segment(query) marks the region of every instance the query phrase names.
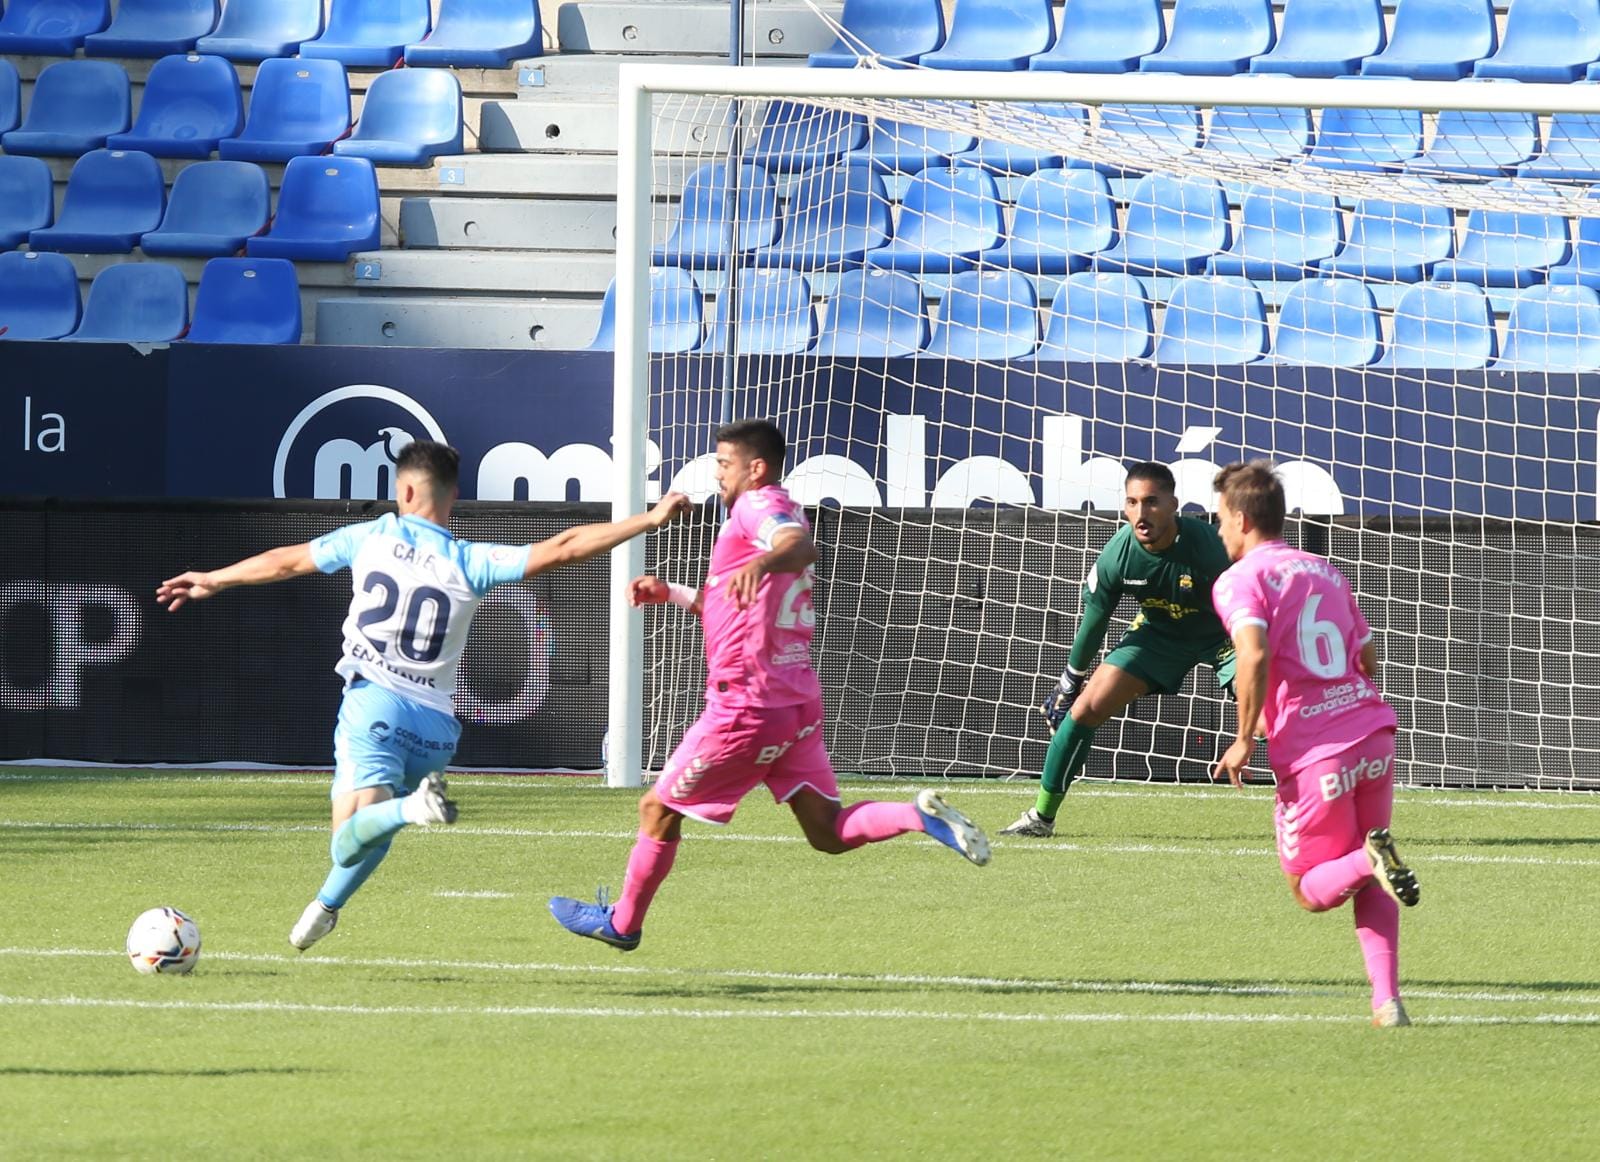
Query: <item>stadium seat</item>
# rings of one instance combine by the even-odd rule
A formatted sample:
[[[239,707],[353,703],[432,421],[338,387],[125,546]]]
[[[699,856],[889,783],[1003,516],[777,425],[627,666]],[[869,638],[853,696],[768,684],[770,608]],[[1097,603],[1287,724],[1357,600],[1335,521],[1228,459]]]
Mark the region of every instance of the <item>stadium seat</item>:
[[[1395,305],[1391,344],[1379,363],[1383,366],[1407,369],[1469,370],[1485,368],[1496,356],[1497,340],[1489,300],[1480,287],[1462,283],[1425,282],[1408,287]]]
[[[78,328],[64,338],[74,341],[165,343],[179,338],[188,326],[188,281],[177,267],[157,263],[128,262],[106,267],[93,279]]]
[[[1539,155],[1517,167],[1517,176],[1541,179],[1591,182],[1600,181],[1600,115],[1556,112],[1550,116],[1545,144]]]
[[[374,77],[369,86],[359,120],[348,138],[336,142],[332,151],[339,156],[364,157],[379,165],[428,165],[434,157],[461,153],[463,148],[463,105],[460,84],[453,71],[438,69],[396,69]]]
[[[869,53],[885,63],[916,63],[923,54],[937,50],[945,41],[945,24],[941,0],[845,0],[839,19],[843,32],[827,50],[810,54],[808,62],[811,67],[855,67],[862,54]]]
[[[870,358],[888,358],[914,355],[927,345],[930,335],[928,311],[918,278],[892,269],[850,270],[841,275],[836,289],[828,304],[827,317],[811,353],[818,356]]]
[[[757,266],[780,266],[804,270],[843,269],[862,265],[867,252],[888,242],[891,230],[890,205],[882,178],[868,162],[847,162],[807,172],[790,195],[778,240],[770,246],[757,249],[750,257]]]
[[[276,258],[214,258],[205,265],[196,291],[190,328],[186,337],[189,342],[240,344],[294,344],[300,342],[302,323],[300,291],[294,263]]]
[[[1246,70],[1252,58],[1267,53],[1275,44],[1275,28],[1270,0],[1176,0],[1167,43],[1162,49],[1142,59],[1138,68],[1145,72],[1167,72],[1191,75],[1233,75]]]
[[[1064,275],[1086,269],[1091,255],[1116,243],[1115,205],[1107,178],[1094,170],[1040,170],[1023,180],[1018,188],[1011,227],[1000,245],[979,255],[981,265],[1007,268],[1042,275]]]
[[[736,353],[743,355],[784,355],[804,353],[818,335],[817,315],[809,282],[803,275],[787,270],[746,270],[741,273],[737,286],[736,338]],[[726,313],[731,292],[725,290],[719,301],[703,351],[717,354],[728,350],[728,324]]]
[[[409,44],[405,51],[405,64],[416,66],[472,67],[498,69],[508,67],[514,60],[541,56],[543,49],[539,0],[440,0],[437,19],[432,32],[421,42]]]
[[[674,226],[666,242],[653,250],[652,262],[660,266],[721,270],[735,254],[742,256],[759,247],[770,246],[778,235],[777,197],[775,183],[762,167],[747,164],[740,166],[737,212],[729,197],[728,171],[725,163],[715,162],[698,166],[685,181]],[[738,220],[738,245],[734,245],[734,220]]]
[[[194,51],[199,38],[209,35],[217,25],[221,9],[220,0],[121,0],[109,28],[85,37],[84,52],[90,57],[153,58]]]
[[[900,217],[892,241],[867,253],[867,266],[897,269],[913,273],[940,274],[972,269],[982,252],[998,245],[1003,229],[1000,198],[993,175],[976,167],[932,167],[912,177],[902,198]]]
[[[270,187],[265,171],[250,162],[208,161],[184,167],[172,183],[166,211],[159,227],[143,236],[138,244],[147,255],[217,257],[234,255],[244,248],[246,240],[264,230],[270,215]]]
[[[1277,73],[1303,77],[1331,77],[1358,74],[1363,60],[1383,50],[1387,42],[1382,0],[1286,0],[1276,45],[1268,52],[1252,60],[1249,71],[1255,74]]]
[[[120,65],[107,61],[65,60],[50,64],[39,73],[22,126],[0,136],[0,144],[7,153],[41,156],[76,156],[103,147],[108,136],[128,130],[131,116],[131,93],[128,75]]]
[[[1345,246],[1335,255],[1318,262],[1318,269],[1324,274],[1388,282],[1417,282],[1427,277],[1432,266],[1454,255],[1454,223],[1452,210],[1441,199],[1430,205],[1365,198],[1356,204]]]
[[[197,39],[196,51],[202,54],[222,56],[234,61],[253,62],[294,56],[303,42],[315,39],[323,30],[323,0],[227,0],[215,32]]]
[[[1320,260],[1336,255],[1344,239],[1343,220],[1334,196],[1257,185],[1246,188],[1241,199],[1241,226],[1229,248],[1209,258],[1206,270],[1211,275],[1243,277],[1254,280],[1296,280],[1316,276]]]
[[[1101,108],[1098,150],[1102,157],[1117,159],[1088,161],[1070,157],[1066,163],[1070,169],[1091,166],[1111,176],[1130,176],[1161,168],[1177,158],[1186,156],[1199,147],[1201,139],[1201,114],[1198,107],[1187,105],[1143,105],[1109,104]]]
[[[76,329],[80,317],[81,303],[77,272],[71,260],[60,254],[11,251],[0,254],[0,340],[44,340],[60,338]]]
[[[1490,370],[1576,373],[1600,370],[1600,294],[1587,286],[1532,286],[1519,292],[1511,303],[1503,351]]]
[[[1232,366],[1255,362],[1264,356],[1268,345],[1264,303],[1258,290],[1246,279],[1214,276],[1192,276],[1177,282],[1159,324],[1152,359],[1159,364],[1194,364],[1212,366]]]
[[[0,21],[0,53],[11,55],[34,55],[72,57],[83,44],[86,36],[104,30],[111,21],[109,0],[10,0]]]
[[[951,164],[952,156],[976,148],[977,140],[972,134],[956,130],[944,130],[878,118],[870,124],[865,148],[854,156],[867,158],[887,172],[913,174],[931,166]]]
[[[1167,41],[1160,0],[1076,0],[1063,8],[1059,33],[1052,48],[1031,58],[1028,67],[1032,70],[1083,73],[1121,73],[1135,70],[1141,58],[1159,51]]]
[[[1493,211],[1477,208],[1468,213],[1465,231],[1456,257],[1435,265],[1431,277],[1438,281],[1467,282],[1490,287],[1526,287],[1544,281],[1544,270],[1567,261],[1571,252],[1569,223],[1564,214],[1557,212],[1527,212]],[[1508,201],[1520,197],[1533,206],[1541,193],[1547,195],[1555,205],[1560,192],[1533,182],[1505,184]]]
[[[922,56],[920,63],[923,67],[956,70],[1011,71],[1029,68],[1029,59],[1050,49],[1055,37],[1055,25],[1050,0],[960,0],[952,14],[948,36],[943,46]]]
[[[96,150],[84,155],[73,166],[55,225],[31,231],[28,244],[32,250],[83,253],[128,253],[136,246],[141,236],[159,225],[166,201],[161,164],[148,154],[134,151]]]
[[[1421,110],[1340,108],[1334,107],[1323,112],[1318,136],[1306,158],[1307,164],[1328,168],[1367,171],[1390,171],[1421,153],[1423,135]]]
[[[431,30],[431,12],[429,0],[332,0],[325,30],[319,37],[302,43],[299,50],[301,58],[334,59],[349,67],[391,68],[403,59],[406,45],[422,41]]]
[[[1381,354],[1382,338],[1378,309],[1368,285],[1351,279],[1309,279],[1292,287],[1279,308],[1271,362],[1302,366],[1359,367],[1373,363]]]
[[[779,174],[811,169],[838,161],[844,154],[862,149],[867,139],[866,120],[858,114],[776,99],[767,106],[755,145],[746,154],[745,161],[762,166],[770,173]]]
[[[1458,80],[1472,73],[1477,62],[1494,54],[1498,44],[1493,0],[1399,0],[1388,44],[1382,51],[1364,60],[1360,75],[1399,77],[1420,80]]]
[[[1509,176],[1540,151],[1538,119],[1534,113],[1443,110],[1438,113],[1433,140],[1425,152],[1403,163],[1404,172],[1449,177],[1494,177]]]
[[[1517,0],[1507,11],[1500,47],[1493,55],[1477,62],[1473,76],[1538,83],[1566,83],[1581,80],[1590,64],[1600,58],[1600,6],[1592,0]]]
[[[39,158],[0,156],[0,251],[12,250],[26,242],[30,232],[52,224],[54,210],[53,176],[47,163]]]
[[[1570,255],[1566,261],[1547,270],[1546,281],[1552,285],[1581,285],[1600,291],[1600,216],[1577,216],[1575,220],[1573,242]]]
[[[240,136],[221,140],[217,152],[222,159],[257,161],[286,161],[298,155],[321,155],[349,131],[351,104],[345,67],[337,61],[276,59],[262,62],[255,77],[245,126]]]
[[[0,135],[18,127],[21,119],[22,106],[20,77],[14,65],[7,59],[0,57]]]
[[[924,354],[932,357],[962,360],[1002,360],[1032,357],[1039,344],[1039,321],[1037,294],[1031,279],[1017,271],[972,271],[955,274],[941,303],[940,315]]]
[[[1044,341],[1036,353],[1039,360],[1070,362],[1127,362],[1148,357],[1153,344],[1153,322],[1148,293],[1142,281],[1130,275],[1084,272],[1071,275],[1063,282],[1046,318]]]
[[[1298,159],[1309,151],[1314,139],[1311,111],[1305,108],[1277,107],[1218,106],[1213,112],[1202,149],[1204,154],[1211,157],[1219,156],[1251,163],[1271,163]]]
[[[274,257],[305,261],[343,262],[354,252],[378,249],[381,237],[380,201],[375,169],[365,158],[319,157],[302,156],[292,159],[285,168],[279,192],[277,210],[268,233],[247,239],[245,252],[252,257]]]
[[[653,353],[684,353],[697,350],[702,340],[703,304],[701,292],[692,275],[687,271],[673,267],[651,268],[649,349]],[[599,326],[588,350],[615,351],[616,287],[614,278],[606,290]]]
[[[1038,104],[1019,103],[1008,107],[1010,114],[1022,125],[1037,130],[1048,146],[1029,147],[1006,141],[980,138],[973,148],[958,152],[952,159],[957,164],[976,164],[1002,174],[1025,175],[1044,169],[1061,168],[1064,161],[1061,150],[1074,137],[1082,137],[1089,128],[1088,108],[1082,105],[1052,103]]]
[[[1091,258],[1091,269],[1100,272],[1145,275],[1178,275],[1199,273],[1210,257],[1230,246],[1229,211],[1220,185],[1204,178],[1176,178],[1152,173],[1139,180],[1131,196],[1120,241]]]
[[[154,62],[146,82],[138,115],[130,132],[111,135],[107,140],[108,148],[144,151],[160,158],[208,158],[222,138],[238,135],[244,124],[244,108],[238,76],[232,64],[220,57],[190,55],[171,55]]]

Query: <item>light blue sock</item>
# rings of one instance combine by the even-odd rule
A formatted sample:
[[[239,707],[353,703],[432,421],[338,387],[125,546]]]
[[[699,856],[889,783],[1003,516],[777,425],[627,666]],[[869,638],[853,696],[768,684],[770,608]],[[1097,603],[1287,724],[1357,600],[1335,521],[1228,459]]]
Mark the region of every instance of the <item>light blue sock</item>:
[[[354,812],[333,836],[331,847],[333,862],[341,868],[352,868],[360,862],[368,850],[380,843],[384,843],[407,823],[403,815],[403,798],[394,798],[366,806]]]
[[[331,909],[341,908],[366,880],[388,853],[391,841],[386,840],[367,850],[359,861],[350,867],[333,866],[317,898],[325,906]]]

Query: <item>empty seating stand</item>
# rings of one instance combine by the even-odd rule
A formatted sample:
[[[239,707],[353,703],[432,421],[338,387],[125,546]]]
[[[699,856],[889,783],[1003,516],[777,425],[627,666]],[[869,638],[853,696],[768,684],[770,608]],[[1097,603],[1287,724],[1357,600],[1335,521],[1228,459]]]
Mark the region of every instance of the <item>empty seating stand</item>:
[[[53,178],[48,164],[39,158],[0,155],[0,250],[12,250],[26,242],[30,232],[50,225],[53,220],[54,208]]]
[[[159,226],[166,201],[161,165],[150,155],[134,151],[96,150],[82,156],[72,169],[56,225],[35,230],[28,237],[32,250],[83,253],[126,253],[134,249],[142,235]]]
[[[1297,159],[1308,152],[1314,140],[1311,110],[1304,108],[1280,107],[1219,106],[1213,110],[1202,149],[1209,155],[1243,160],[1252,163],[1269,163]]]
[[[39,73],[22,126],[0,136],[0,145],[6,153],[40,156],[78,156],[103,146],[108,136],[128,130],[131,116],[131,93],[128,75],[121,66],[108,61],[64,60],[50,64]]]
[[[1594,0],[1517,0],[1508,10],[1499,51],[1475,64],[1473,75],[1480,78],[1506,79],[1535,83],[1566,83],[1582,79],[1591,63],[1600,58],[1600,5]]]
[[[1067,362],[1126,362],[1148,357],[1153,344],[1153,319],[1148,292],[1141,280],[1126,274],[1074,273],[1064,281],[1047,315],[1044,340],[1037,352],[1037,359]]]
[[[885,63],[916,63],[923,55],[939,48],[945,40],[945,24],[941,0],[845,0],[839,21],[844,33],[827,50],[810,54],[808,62],[811,67],[855,67],[862,55],[870,55]]]
[[[1091,268],[1098,272],[1144,275],[1178,275],[1199,273],[1211,256],[1227,248],[1231,239],[1227,204],[1221,187],[1208,179],[1170,177],[1151,173],[1137,182],[1128,207],[1122,236],[1116,245],[1094,256]]]
[[[429,0],[333,0],[324,32],[318,38],[301,43],[300,57],[338,60],[348,67],[390,68],[404,58],[406,45],[424,40],[431,28],[431,10]]]
[[[857,155],[867,158],[887,171],[912,174],[934,165],[948,165],[953,157],[976,147],[978,141],[972,134],[898,122],[880,117],[871,123],[865,148]]]
[[[454,72],[432,69],[399,69],[380,74],[370,82],[359,120],[349,137],[334,144],[335,155],[367,158],[377,164],[400,165],[428,165],[433,157],[462,153],[463,143],[463,104],[460,84]]]
[[[1333,195],[1301,192],[1264,186],[1251,186],[1245,190],[1241,200],[1241,225],[1229,249],[1209,258],[1207,269],[1213,275],[1237,276],[1255,280],[1295,280],[1316,276],[1318,262],[1337,253],[1344,240],[1342,217]]]
[[[1031,147],[989,139],[979,139],[973,147],[956,153],[952,159],[955,163],[977,164],[998,173],[1024,175],[1041,170],[1062,167],[1065,162],[1059,148]],[[1010,114],[1022,123],[1036,125],[1049,141],[1058,142],[1063,138],[1086,133],[1089,125],[1088,109],[1083,105],[1017,103]]]
[[[807,172],[792,192],[777,241],[753,252],[751,259],[757,266],[779,266],[809,271],[848,269],[863,264],[867,252],[888,243],[891,229],[890,206],[882,177],[869,162],[846,162]]]
[[[930,337],[929,315],[919,280],[909,273],[886,269],[849,270],[840,276],[834,295],[829,301],[826,320],[811,353],[819,356],[865,358],[888,358],[914,355],[926,346]]]
[[[928,356],[962,360],[993,361],[1025,358],[1034,355],[1039,341],[1038,297],[1032,281],[1020,272],[973,270],[954,275],[940,306],[940,316],[925,352]]]
[[[817,316],[809,283],[803,275],[787,270],[747,270],[741,272],[736,286],[725,290],[717,305],[717,312],[702,350],[718,353],[732,349],[739,355],[783,355],[805,353],[818,333]],[[730,299],[734,303],[730,313],[734,321],[732,343],[729,336]]]
[[[137,343],[165,343],[178,338],[188,327],[188,283],[179,268],[157,263],[123,263],[104,268],[93,280],[78,327],[64,338],[68,340]]]
[[[237,136],[244,124],[244,108],[239,81],[233,66],[223,58],[190,54],[166,56],[153,64],[144,88],[139,113],[130,132],[108,136],[108,148],[138,150],[160,157],[199,159],[209,157],[222,138]]]
[[[1323,112],[1318,136],[1307,156],[1308,164],[1335,169],[1366,171],[1389,171],[1422,153],[1423,132],[1421,111],[1413,109],[1373,109],[1332,107]]]
[[[650,311],[649,348],[652,353],[686,353],[697,350],[702,341],[704,308],[702,294],[694,278],[688,271],[673,267],[657,267],[650,270]],[[607,288],[597,331],[589,346],[590,350],[611,351],[615,350],[616,284],[614,278]]]
[[[687,177],[680,198],[677,219],[666,242],[653,250],[652,261],[657,265],[695,270],[706,269],[720,270],[734,254],[741,256],[774,242],[778,234],[778,207],[775,183],[763,168],[745,163],[738,171],[737,215],[726,164],[715,162],[699,166]],[[738,239],[733,238],[737,219]]]
[[[252,257],[273,257],[307,261],[343,262],[354,252],[378,249],[381,235],[380,201],[375,169],[365,158],[303,156],[292,159],[284,169],[276,215],[268,233],[248,239],[245,250]]]
[[[408,65],[489,68],[504,68],[517,59],[539,57],[543,50],[539,0],[439,0],[438,17],[432,32],[424,40],[406,46],[405,60]]]
[[[85,38],[84,53],[90,57],[154,58],[193,51],[199,39],[212,33],[219,19],[221,8],[220,0],[120,0],[116,14],[109,27]]]
[[[350,130],[351,105],[346,68],[337,61],[275,59],[262,62],[257,72],[244,129],[239,136],[219,141],[218,154],[223,159],[257,161],[287,161],[295,156],[323,154]]]
[[[1247,279],[1199,275],[1178,281],[1159,324],[1153,355],[1157,364],[1184,364],[1226,366],[1249,364],[1263,357],[1268,345],[1264,303],[1258,290]]]
[[[148,255],[209,257],[232,256],[243,249],[247,240],[264,230],[270,215],[270,190],[267,176],[259,166],[246,162],[220,160],[203,162],[185,167],[174,180],[160,227],[142,236],[139,247]]]
[[[1516,212],[1471,209],[1457,257],[1438,263],[1431,272],[1434,280],[1466,282],[1493,287],[1524,287],[1543,281],[1545,269],[1564,263],[1571,255],[1570,234],[1567,218],[1561,213]],[[1537,183],[1526,183],[1528,196],[1536,193]],[[1551,189],[1545,191],[1553,198],[1559,195]]]
[[[1550,116],[1546,143],[1539,155],[1517,167],[1518,176],[1570,181],[1600,181],[1600,115],[1558,112]]]
[[[18,127],[21,121],[22,103],[20,77],[14,65],[7,59],[0,57],[0,135]]]
[[[1428,205],[1367,198],[1358,203],[1352,216],[1347,243],[1335,256],[1321,260],[1319,270],[1324,274],[1387,282],[1410,283],[1426,278],[1434,265],[1454,256],[1454,214],[1443,201]]]
[[[1159,0],[1077,0],[1063,7],[1059,35],[1050,50],[1030,58],[1030,70],[1097,73],[1121,73],[1135,70],[1142,58],[1158,52],[1166,42],[1165,22]]]
[[[1379,363],[1395,368],[1423,370],[1469,370],[1485,368],[1496,356],[1497,338],[1488,298],[1478,286],[1461,283],[1428,282],[1408,287],[1395,305],[1391,345]]]
[[[1345,279],[1309,279],[1292,287],[1279,308],[1272,358],[1274,362],[1304,366],[1359,367],[1372,364],[1381,354],[1382,337],[1377,306],[1370,288],[1362,282]]]
[[[1359,74],[1363,60],[1384,50],[1387,40],[1381,0],[1288,0],[1283,12],[1277,43],[1270,51],[1251,60],[1250,73],[1276,73],[1304,77],[1330,77]]]
[[[1587,286],[1533,286],[1518,292],[1511,304],[1504,346],[1492,370],[1521,372],[1578,373],[1600,370],[1600,294]]]
[[[213,33],[196,40],[196,51],[203,54],[223,56],[231,60],[249,62],[293,56],[303,42],[315,39],[323,30],[323,0],[227,0],[217,27]]]
[[[1086,269],[1093,254],[1113,246],[1117,237],[1114,202],[1107,177],[1093,170],[1046,169],[1035,172],[1020,182],[1011,227],[1001,244],[980,254],[980,263],[1042,275],[1064,275]]]
[[[838,161],[844,154],[863,149],[867,138],[866,120],[858,114],[776,99],[767,106],[755,145],[748,151],[745,160],[776,174],[808,170]]]
[[[1066,163],[1070,166],[1090,165],[1112,176],[1129,176],[1160,168],[1174,159],[1188,154],[1200,146],[1202,118],[1198,107],[1187,105],[1142,105],[1108,104],[1101,109],[1100,126],[1102,152],[1119,160],[1086,162],[1072,158]]]
[[[1252,58],[1267,53],[1275,44],[1275,28],[1270,0],[1176,0],[1168,41],[1162,49],[1141,59],[1140,70],[1197,75],[1232,75],[1246,70]]]
[[[84,44],[85,37],[106,28],[111,18],[109,0],[10,0],[0,21],[0,53],[19,55],[27,54],[70,57]]]
[[[1532,113],[1445,110],[1438,114],[1433,141],[1423,153],[1403,163],[1405,172],[1448,177],[1485,177],[1508,176],[1516,172],[1518,167],[1540,152],[1538,118]]]
[[[902,200],[900,218],[892,241],[865,254],[868,265],[928,274],[944,274],[973,268],[982,253],[998,245],[1002,231],[1001,204],[994,176],[975,166],[929,168],[912,177]]]
[[[1047,51],[1055,40],[1054,18],[1049,0],[961,0],[954,10],[947,39],[941,48],[923,55],[920,62],[924,67],[961,70],[1010,71],[1028,68],[1030,59]]]
[[[0,340],[44,340],[61,338],[76,328],[80,319],[81,301],[76,269],[70,259],[61,254],[12,251],[0,254]]]
[[[302,313],[298,280],[293,262],[275,258],[216,258],[205,264],[197,287],[189,332],[186,337],[189,342],[241,344],[293,344],[301,341]]]
[[[1387,48],[1364,61],[1360,75],[1402,77],[1420,80],[1456,80],[1471,74],[1478,61],[1495,53],[1498,43],[1493,0],[1399,0]]]

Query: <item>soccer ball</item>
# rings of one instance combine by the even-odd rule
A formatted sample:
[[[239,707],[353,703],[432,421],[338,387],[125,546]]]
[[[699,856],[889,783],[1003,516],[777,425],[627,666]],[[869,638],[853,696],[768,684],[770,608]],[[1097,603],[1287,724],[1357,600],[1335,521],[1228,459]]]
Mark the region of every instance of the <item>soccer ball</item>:
[[[157,907],[144,912],[136,918],[128,932],[126,950],[133,968],[141,974],[186,974],[192,970],[199,958],[201,938],[197,924],[187,915],[172,907]]]

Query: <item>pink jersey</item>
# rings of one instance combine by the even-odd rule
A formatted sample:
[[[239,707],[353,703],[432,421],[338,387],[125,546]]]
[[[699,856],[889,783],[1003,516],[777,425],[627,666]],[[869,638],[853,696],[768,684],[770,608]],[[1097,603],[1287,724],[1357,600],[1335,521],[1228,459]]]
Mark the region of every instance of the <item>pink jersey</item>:
[[[1328,560],[1272,540],[1253,549],[1220,576],[1213,589],[1214,608],[1231,635],[1243,626],[1258,625],[1266,630],[1270,661],[1264,709],[1272,767],[1281,774],[1292,774],[1346,750],[1379,731],[1395,729],[1397,716],[1357,666],[1358,654],[1373,633],[1355,602],[1346,577]]]
[[[816,619],[811,592],[815,573],[809,568],[798,574],[767,574],[760,582],[754,603],[741,610],[729,597],[723,579],[771,549],[774,535],[789,526],[809,534],[809,522],[798,505],[779,485],[769,485],[740,495],[716,539],[703,592],[703,628],[708,668],[707,701],[725,707],[785,707],[821,698],[820,683],[811,665],[810,646]]]

